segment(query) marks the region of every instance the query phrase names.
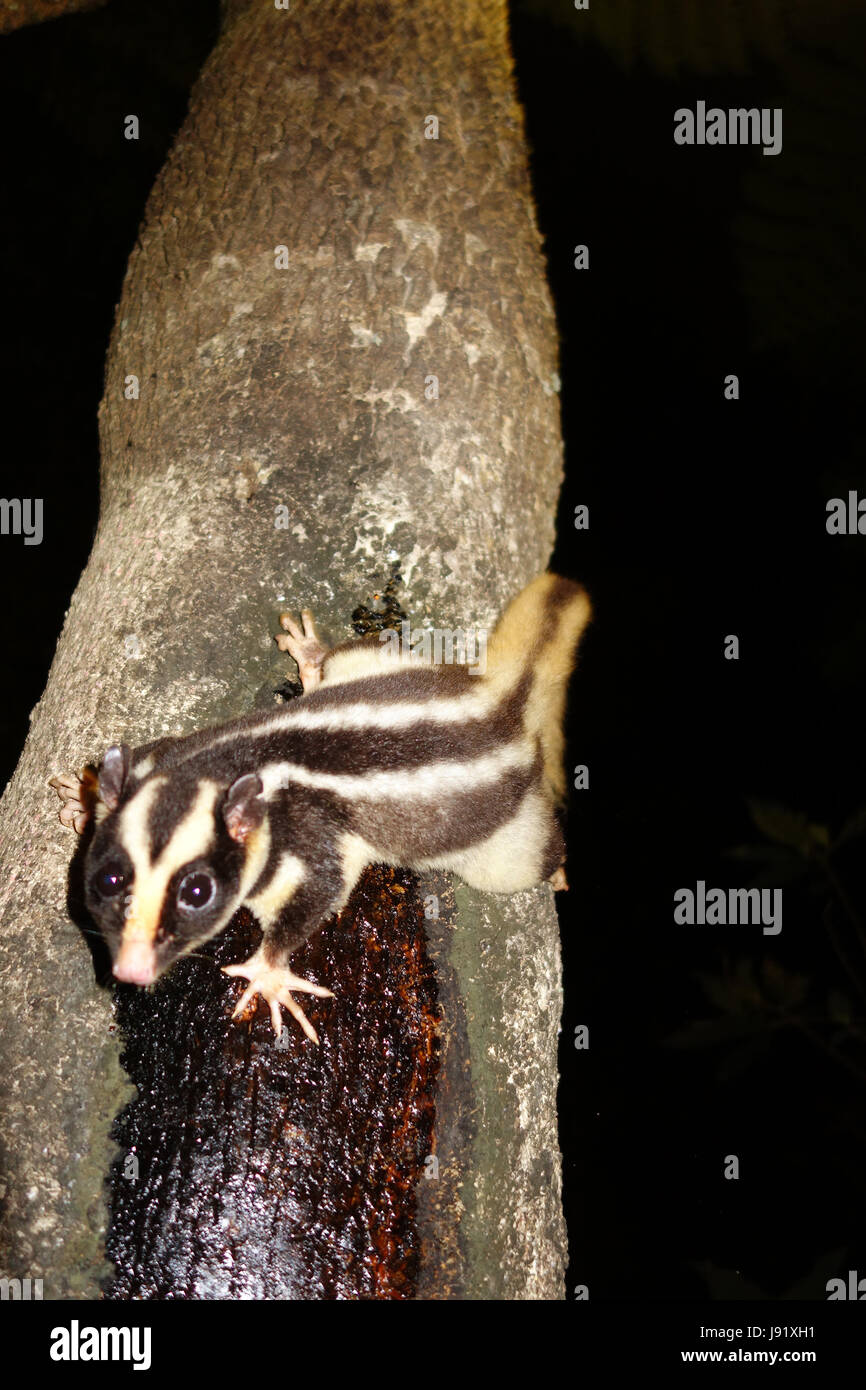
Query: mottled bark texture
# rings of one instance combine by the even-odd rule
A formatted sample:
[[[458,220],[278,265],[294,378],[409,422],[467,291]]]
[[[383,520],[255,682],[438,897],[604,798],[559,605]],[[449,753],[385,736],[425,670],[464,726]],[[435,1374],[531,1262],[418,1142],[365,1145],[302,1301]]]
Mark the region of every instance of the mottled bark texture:
[[[71,836],[61,828],[47,777],[98,756],[109,742],[191,730],[269,701],[290,667],[272,643],[280,609],[310,604],[333,640],[351,635],[350,615],[401,567],[401,604],[415,625],[489,625],[509,598],[548,561],[561,470],[554,325],[531,198],[502,3],[441,0],[356,5],[339,0],[281,11],[257,2],[228,5],[224,35],[195,86],[188,118],[150,199],[118,308],[101,411],[102,509],[92,556],[75,593],[22,759],[2,801],[0,982],[6,1002],[0,1071],[5,1115],[3,1262],[6,1272],[45,1278],[45,1297],[93,1296],[105,1271],[103,1244],[111,1116],[128,1098],[109,994],[98,986],[86,940],[66,915]],[[403,1284],[370,1279],[376,1220],[350,1236],[357,1296],[521,1298],[561,1297],[564,1253],[554,1105],[560,992],[556,921],[550,889],[487,900],[460,885],[429,934],[437,971],[441,1038],[431,1165],[418,1188],[419,1233]],[[235,1126],[228,1152],[239,1210],[255,1208],[257,1176],[289,1142],[298,1161],[346,1170],[347,1132],[303,1134],[304,1114],[295,1104],[289,1136]],[[224,1298],[245,1287],[263,1297],[334,1292],[333,1246],[322,1245],[320,1279],[275,1275],[264,1288],[230,1273],[249,1257],[247,1217],[224,1223],[225,1249],[183,1287],[155,1277],[150,1292]],[[243,1059],[263,1043],[263,1014],[243,1025],[252,1039],[239,1058],[224,1017],[233,986],[214,975],[221,1065],[248,1106]],[[315,1015],[321,1031],[353,1010],[369,1027],[381,988],[374,964]],[[142,1262],[171,1242],[170,1226],[202,1201],[149,1210],[150,1227],[125,1243]],[[383,1034],[356,1105],[374,1105],[375,1067],[385,1067],[398,1039]],[[194,1070],[190,1016],[176,1015],[173,1065]],[[354,1156],[357,1202],[366,1202],[373,1144]],[[295,1210],[281,1244],[290,1263],[305,1230]],[[294,1105],[299,1076],[280,1054],[275,1074]],[[316,1066],[317,1083],[350,1092],[356,1081]],[[400,987],[427,990],[426,970],[406,967]],[[416,1162],[427,1141],[421,1131],[400,1141]],[[408,1202],[404,1164],[388,1197]],[[150,995],[166,1029],[169,991]],[[195,1241],[195,1230],[176,1228],[176,1243]],[[141,383],[138,400],[124,394],[131,376]],[[409,1096],[409,1121],[428,1110]],[[275,268],[277,246],[287,246],[286,269]],[[300,1068],[307,1043],[290,1037]]]

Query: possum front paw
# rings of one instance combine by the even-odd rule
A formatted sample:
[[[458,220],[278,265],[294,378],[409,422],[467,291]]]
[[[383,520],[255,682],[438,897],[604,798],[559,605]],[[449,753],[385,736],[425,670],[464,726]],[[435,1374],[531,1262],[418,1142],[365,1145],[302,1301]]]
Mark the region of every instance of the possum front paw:
[[[292,996],[290,990],[308,993],[321,997],[334,997],[332,991],[294,975],[288,968],[268,965],[260,949],[245,963],[223,967],[227,975],[247,978],[251,983],[242,996],[232,1014],[233,1019],[243,1013],[256,994],[261,994],[270,1008],[272,1025],[276,1036],[280,1037],[282,1030],[281,1005],[286,1008],[297,1021],[305,1033],[314,1043],[318,1044],[318,1037],[314,1028]]]
[[[321,642],[310,610],[303,610],[301,617],[302,627],[298,625],[290,613],[283,613],[279,619],[284,631],[275,638],[280,650],[287,651],[297,663],[304,693],[308,693],[320,684],[322,676],[322,664],[329,651]]]
[[[74,773],[59,774],[49,780],[48,784],[56,791],[62,803],[59,817],[62,824],[73,828],[78,835],[82,834],[93,813],[93,809],[98,798],[98,781],[95,772],[89,767],[84,769],[81,775]]]

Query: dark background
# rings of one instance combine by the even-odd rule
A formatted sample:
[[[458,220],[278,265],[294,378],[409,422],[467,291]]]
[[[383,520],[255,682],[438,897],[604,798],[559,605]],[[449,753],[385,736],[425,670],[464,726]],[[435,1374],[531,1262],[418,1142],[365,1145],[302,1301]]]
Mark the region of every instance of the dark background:
[[[691,51],[682,33],[652,31],[665,6],[645,7],[642,37],[626,41],[559,5],[513,5],[514,55],[532,150],[533,177],[560,327],[567,471],[554,567],[586,583],[597,611],[575,684],[570,719],[570,762],[589,765],[590,789],[572,795],[568,898],[560,898],[566,987],[560,1103],[572,1285],[588,1284],[592,1299],[824,1298],[826,1279],[866,1268],[866,1215],[863,1202],[866,957],[864,857],[865,538],[826,535],[826,501],[866,485],[859,441],[866,275],[862,172],[866,143],[866,22],[835,3],[814,33],[791,32],[770,59],[733,8],[718,7],[717,41]],[[189,89],[218,32],[216,0],[160,0],[145,7],[118,0],[103,10],[0,38],[0,119],[4,135],[2,243],[4,495],[45,498],[43,545],[3,537],[0,636],[7,659],[0,733],[0,780],[11,774],[46,677],[65,609],[90,550],[98,504],[97,408],[112,314],[151,183],[183,118]],[[783,153],[768,158],[757,148],[677,148],[672,137],[675,108],[707,104],[784,108]],[[757,927],[684,927],[673,924],[673,893],[703,878],[709,886],[783,887],[783,933],[766,938]],[[120,138],[126,112],[148,112],[138,144]],[[723,377],[739,375],[740,401],[723,400]],[[590,506],[590,530],[573,530],[575,504]],[[576,244],[589,245],[590,270],[572,268]],[[722,658],[727,634],[740,637],[740,660]],[[722,1177],[727,1154],[740,1157],[739,1181]],[[576,1025],[589,1025],[590,1050],[574,1050]]]

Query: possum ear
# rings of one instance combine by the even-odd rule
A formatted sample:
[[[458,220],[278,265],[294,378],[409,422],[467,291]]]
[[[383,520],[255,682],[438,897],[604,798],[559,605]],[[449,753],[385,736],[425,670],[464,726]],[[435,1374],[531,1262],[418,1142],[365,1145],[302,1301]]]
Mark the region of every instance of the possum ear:
[[[129,773],[131,754],[128,745],[116,745],[109,748],[103,757],[98,776],[98,786],[100,799],[110,811],[116,809],[123,791]]]
[[[247,774],[237,779],[228,789],[223,808],[223,816],[229,835],[239,843],[243,843],[251,832],[260,826],[265,816],[265,803],[261,795],[263,788],[262,780],[255,774]]]

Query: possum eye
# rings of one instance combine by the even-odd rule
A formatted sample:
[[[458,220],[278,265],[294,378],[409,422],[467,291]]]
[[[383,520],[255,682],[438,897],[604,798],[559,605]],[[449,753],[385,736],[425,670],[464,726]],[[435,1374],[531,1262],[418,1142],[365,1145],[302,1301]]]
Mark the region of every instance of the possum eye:
[[[110,898],[119,894],[126,887],[128,879],[123,867],[119,862],[109,862],[95,875],[92,881],[93,888],[98,895],[105,898]]]
[[[200,909],[209,904],[215,894],[215,882],[211,875],[201,871],[187,874],[179,885],[177,896],[178,904],[182,907],[194,910]]]

